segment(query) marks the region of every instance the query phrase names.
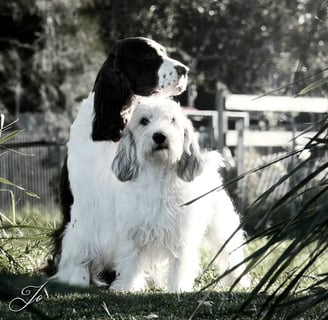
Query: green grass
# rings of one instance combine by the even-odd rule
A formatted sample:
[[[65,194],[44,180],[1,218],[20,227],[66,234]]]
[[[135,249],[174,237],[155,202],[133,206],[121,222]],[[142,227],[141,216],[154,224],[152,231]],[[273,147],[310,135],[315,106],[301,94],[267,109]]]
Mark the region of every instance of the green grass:
[[[45,291],[39,292],[44,298],[38,303],[34,302],[30,307],[18,313],[14,313],[9,310],[9,302],[16,297],[23,297],[27,302],[28,298],[22,296],[21,290],[28,286],[40,287],[47,280],[38,273],[38,269],[46,260],[49,250],[49,233],[56,225],[56,219],[48,216],[40,211],[27,210],[25,213],[16,213],[16,224],[14,225],[9,216],[1,215],[0,234],[0,297],[0,320],[9,319],[124,319],[189,319],[193,314],[202,299],[206,300],[199,308],[192,319],[252,319],[256,319],[261,306],[271,292],[278,288],[280,284],[288,283],[292,277],[294,269],[307,260],[312,248],[306,248],[281,276],[278,282],[266,293],[258,293],[250,305],[239,316],[236,312],[249,295],[249,291],[236,289],[231,292],[217,284],[216,291],[198,291],[194,293],[170,294],[154,290],[137,294],[125,293],[116,293],[104,288],[91,288],[83,290],[64,286],[50,282],[46,287],[48,297]],[[251,270],[251,276],[255,285],[265,274],[268,269],[279,255],[287,248],[291,241],[281,241],[270,255]],[[326,263],[328,255],[326,254],[306,273],[302,282],[305,288],[309,287],[314,280],[318,280],[318,274],[328,272],[328,267]],[[296,319],[323,319],[323,310],[327,310],[328,305],[325,301]],[[284,319],[304,304],[300,303],[287,308],[278,309],[272,319]],[[212,270],[197,281],[197,289],[201,289],[205,285],[215,279],[216,273]],[[265,240],[258,240],[248,245],[247,250],[248,254],[265,245]],[[300,298],[306,295],[301,284],[293,293],[292,297]],[[203,264],[210,258],[204,255]]]
[[[34,274],[40,267],[49,253],[50,243],[50,234],[56,227],[57,216],[50,218],[48,215],[41,211],[28,208],[27,209],[14,216],[12,214],[8,215],[2,214],[0,211],[0,249],[1,253],[0,258],[0,271],[16,274]]]
[[[176,295],[153,291],[140,294],[122,293],[115,293],[111,292],[107,289],[92,288],[87,290],[74,289],[51,284],[46,287],[50,298],[45,298],[38,304],[33,305],[41,312],[49,316],[53,319],[147,319],[146,317],[152,314],[157,315],[159,319],[188,319],[204,294],[196,293]],[[236,308],[236,301],[240,300],[242,294],[232,293],[234,294],[212,293],[208,298],[209,301],[213,302],[213,306],[202,305],[196,319],[229,319],[232,313]],[[45,280],[44,279],[20,277],[7,277],[11,287],[19,293],[20,287],[32,283],[42,284]],[[15,315],[19,319],[37,319],[37,316],[25,310]],[[1,309],[5,311],[2,316],[5,319],[10,319],[13,315],[9,310],[5,310],[9,299],[6,302],[2,301]],[[242,319],[251,319],[251,317],[247,316]]]
[[[32,305],[35,310],[26,310],[14,315],[8,308],[9,302],[15,297],[20,296],[20,289],[33,284],[40,287],[46,279],[24,276],[0,275],[10,289],[10,294],[5,300],[1,300],[0,305],[1,314],[0,319],[40,319],[40,315],[36,314],[36,310],[41,316],[41,320],[46,318],[53,319],[131,319],[151,319],[155,319],[155,314],[160,319],[189,319],[201,299],[205,296],[205,292],[198,293],[171,294],[155,291],[151,291],[139,294],[125,293],[114,293],[106,289],[92,288],[84,290],[51,284],[46,287],[48,296],[42,291],[43,300]],[[218,292],[210,293],[193,319],[232,319],[240,303],[247,297],[247,292]],[[254,319],[257,312],[266,297],[265,295],[259,295],[255,302],[243,315],[239,315],[237,319]],[[297,319],[320,319],[320,308],[307,313],[306,317],[303,316]],[[271,319],[280,319],[293,310],[287,309],[279,312]]]
[[[80,319],[145,319],[152,314],[157,315],[159,319],[189,319],[207,292],[186,293],[178,295],[154,291],[145,292],[140,294],[124,293],[115,293],[106,289],[92,288],[83,290],[75,288],[70,288],[51,283],[46,287],[48,296],[42,291],[43,300],[32,305],[33,310],[26,310],[14,315],[8,308],[9,302],[15,297],[21,296],[20,291],[25,287],[31,285],[40,286],[47,280],[40,278],[16,275],[1,275],[2,281],[10,290],[10,295],[0,301],[1,319],[40,319],[39,315],[34,312],[42,313],[41,319]],[[247,296],[247,292],[234,292],[230,293],[222,291],[210,292],[193,319],[232,319],[241,303]],[[237,319],[254,319],[266,296],[260,294],[255,301],[243,314],[238,316]],[[296,319],[321,319],[323,309],[319,307]],[[272,319],[282,319],[294,310],[288,309],[278,311]]]

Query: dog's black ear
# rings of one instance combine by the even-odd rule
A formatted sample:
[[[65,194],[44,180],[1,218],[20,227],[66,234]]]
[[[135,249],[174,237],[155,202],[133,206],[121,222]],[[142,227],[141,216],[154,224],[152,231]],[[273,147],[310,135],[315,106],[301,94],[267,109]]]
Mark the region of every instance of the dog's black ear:
[[[110,54],[100,70],[97,76],[94,87],[94,114],[92,134],[92,139],[95,141],[100,141],[107,140],[118,141],[125,126],[125,120],[122,115],[122,111],[131,104],[131,100],[133,95],[129,81],[124,75],[116,66],[117,53],[118,49],[116,48]]]
[[[202,157],[197,139],[193,131],[192,123],[188,120],[186,120],[184,135],[184,150],[181,158],[178,163],[177,169],[177,173],[180,178],[185,181],[189,182],[191,181],[202,172],[204,162]]]
[[[126,181],[134,179],[138,176],[139,168],[137,159],[137,155],[136,144],[132,133],[127,127],[123,132],[123,134],[118,146],[115,157],[112,163],[112,169],[117,178],[121,181]]]

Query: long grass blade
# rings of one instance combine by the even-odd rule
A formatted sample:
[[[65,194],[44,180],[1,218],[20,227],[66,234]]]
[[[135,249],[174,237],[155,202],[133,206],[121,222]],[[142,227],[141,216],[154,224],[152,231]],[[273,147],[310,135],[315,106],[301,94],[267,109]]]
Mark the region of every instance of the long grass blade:
[[[286,85],[279,87],[273,90],[267,92],[255,98],[254,100],[256,100],[269,95],[280,91],[293,86],[300,82],[304,82],[303,81],[311,78],[328,70],[328,66],[327,68],[325,68],[300,79],[296,80],[286,84]]]
[[[301,153],[301,150],[294,150],[290,152],[289,152],[282,156],[267,162],[264,164],[253,169],[251,169],[247,171],[235,178],[230,180],[229,181],[214,188],[209,190],[210,191],[206,192],[191,200],[181,205],[183,206],[187,206],[214,192],[219,191],[228,187],[234,184],[240,180],[251,174],[255,173],[264,169],[274,164],[290,157]]]
[[[322,78],[312,83],[304,88],[298,92],[298,96],[307,94],[309,92],[327,83],[328,83],[328,76],[323,78]]]
[[[301,189],[303,187],[310,183],[310,181],[320,174],[327,168],[328,168],[328,162],[320,166],[314,171],[307,176],[307,177],[302,180],[294,187],[288,192],[280,199],[276,202],[272,208],[272,210],[279,207],[288,199],[294,195],[298,193],[296,192]]]
[[[40,199],[40,197],[36,194],[20,186],[19,186],[12,182],[6,179],[7,178],[0,177],[0,183],[14,187],[22,191],[26,194],[34,198]]]
[[[0,136],[0,147],[1,149],[1,145],[6,143],[8,141],[14,138],[15,136],[21,132],[21,130],[15,130],[3,136]]]

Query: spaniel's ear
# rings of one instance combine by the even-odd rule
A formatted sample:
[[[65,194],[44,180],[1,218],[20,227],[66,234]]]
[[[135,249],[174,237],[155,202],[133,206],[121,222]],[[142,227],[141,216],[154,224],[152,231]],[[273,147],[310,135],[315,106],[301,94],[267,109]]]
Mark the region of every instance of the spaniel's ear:
[[[122,131],[125,125],[125,120],[122,116],[122,112],[124,108],[130,105],[133,94],[128,80],[120,70],[116,66],[116,51],[113,51],[109,56],[98,73],[93,90],[95,91],[94,100],[94,114],[92,134],[92,139],[96,141],[108,140],[117,141],[120,139]]]
[[[116,155],[112,163],[112,169],[117,178],[121,181],[126,181],[134,179],[138,176],[139,168],[137,157],[136,146],[134,138],[132,133],[127,127],[123,133],[122,137],[119,143],[117,148]]]
[[[193,131],[192,123],[187,119],[185,125],[184,138],[184,149],[183,154],[181,158],[178,163],[177,172],[178,176],[185,181],[189,182],[191,181],[202,172],[203,168],[203,162],[204,162],[202,157],[197,139]]]

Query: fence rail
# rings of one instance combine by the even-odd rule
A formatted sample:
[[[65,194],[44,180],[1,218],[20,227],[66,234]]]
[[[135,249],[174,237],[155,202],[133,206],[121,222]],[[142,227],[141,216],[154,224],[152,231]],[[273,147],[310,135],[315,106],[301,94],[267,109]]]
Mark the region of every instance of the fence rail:
[[[324,113],[328,112],[328,99],[319,97],[308,97],[274,96],[266,96],[260,97],[253,95],[231,94],[225,97],[225,106],[226,110],[243,111],[259,111],[288,112],[303,112],[320,113]]]
[[[223,150],[224,146],[236,146],[237,175],[242,174],[245,170],[244,155],[245,157],[245,147],[282,147],[286,149],[293,149],[300,145],[304,145],[312,137],[317,133],[308,131],[304,134],[296,131],[296,124],[293,118],[297,112],[328,114],[328,98],[310,97],[263,96],[259,98],[253,95],[245,95],[231,94],[227,96],[223,96],[223,92],[219,90],[217,101],[217,111],[223,115],[218,117],[219,136],[221,136],[218,145],[219,149]],[[267,131],[249,131],[249,112],[262,112],[275,112],[290,113],[292,120],[292,127],[290,131],[273,130]],[[261,172],[263,179],[259,181],[259,187],[261,192],[265,191],[279,179],[281,173],[271,168],[268,168]],[[239,198],[239,210],[244,213],[246,198],[246,189],[247,179],[238,180]],[[229,131],[226,118],[230,117],[223,114],[229,114],[232,118],[235,111],[238,117],[235,117],[237,131]],[[273,155],[268,155],[269,158]]]
[[[295,131],[258,131],[250,130],[250,119],[249,112],[255,110],[281,112],[317,112],[326,113],[328,109],[328,100],[323,98],[264,97],[260,99],[254,100],[255,96],[237,95],[231,95],[226,97],[219,97],[216,111],[185,110],[186,115],[193,121],[199,135],[200,142],[202,147],[222,150],[228,146],[235,149],[235,157],[237,164],[237,174],[241,174],[247,169],[262,164],[258,162],[251,164],[245,160],[245,151],[248,146],[263,147],[269,147],[278,146],[288,148],[306,142],[315,132],[307,132],[304,136]],[[15,202],[16,209],[23,209],[28,206],[50,210],[58,209],[59,192],[58,188],[59,182],[60,168],[66,154],[66,144],[42,140],[37,137],[22,134],[4,146],[0,146],[0,176],[38,195],[40,199],[31,198],[23,192],[14,188]],[[258,191],[263,191],[279,179],[279,170],[269,169],[261,173],[258,184]],[[11,209],[11,193],[7,191],[14,189],[9,186],[0,185],[0,210],[6,211]],[[243,211],[246,195],[246,178],[239,181],[240,210]],[[228,130],[228,121],[236,121],[236,130]],[[269,155],[261,160],[271,159],[276,155]]]

